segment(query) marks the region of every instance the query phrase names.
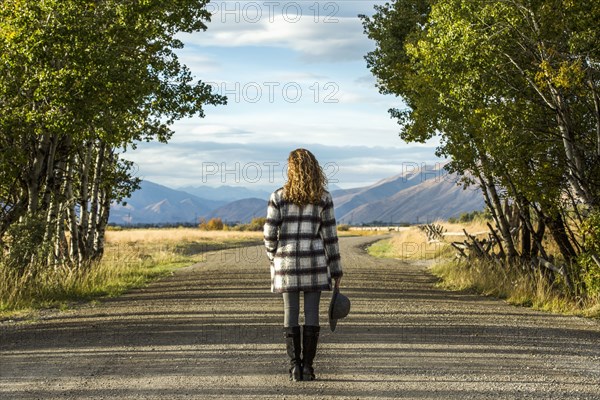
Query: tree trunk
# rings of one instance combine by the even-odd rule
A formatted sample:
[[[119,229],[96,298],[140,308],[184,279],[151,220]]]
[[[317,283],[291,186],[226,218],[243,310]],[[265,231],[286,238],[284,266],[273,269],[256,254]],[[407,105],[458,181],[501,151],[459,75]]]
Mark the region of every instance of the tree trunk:
[[[564,222],[561,215],[559,214],[553,216],[546,216],[545,220],[546,224],[549,228],[554,240],[557,244],[562,255],[567,263],[568,263],[577,256],[577,254],[569,240],[569,238],[565,228]]]
[[[61,183],[62,179],[61,168],[64,168],[64,161],[55,166],[55,157],[58,146],[59,138],[55,136],[52,139],[52,143],[48,157],[45,182],[45,189],[43,205],[47,210],[46,225],[44,239],[44,243],[52,243],[55,232],[55,225],[61,200],[60,195]],[[53,251],[48,254],[49,265],[57,261]]]
[[[500,228],[500,222],[499,213],[491,199],[487,182],[484,180],[482,175],[478,171],[478,178],[480,182],[480,187],[484,196],[484,201],[491,213],[497,227]],[[502,258],[506,258],[506,252],[504,251],[504,247],[501,242],[499,242],[500,252],[499,256]]]
[[[96,237],[94,243],[94,258],[99,259],[103,256],[104,252],[105,233],[109,218],[111,199],[107,190],[102,190],[101,193],[102,194],[100,203],[101,205],[99,216],[99,220]]]
[[[87,254],[92,258],[96,258],[95,250],[95,246],[98,224],[100,220],[100,196],[101,192],[100,187],[102,182],[105,157],[105,143],[100,140],[95,162],[93,179],[90,211],[86,245],[87,249]]]
[[[569,110],[562,95],[554,88],[550,84],[550,89],[556,104],[556,115],[557,123],[561,136],[564,151],[567,161],[567,179],[577,194],[586,205],[593,207],[596,205],[596,200],[585,176],[585,164],[581,155],[578,149],[575,145],[575,137],[570,119]]]
[[[504,212],[502,204],[494,183],[493,178],[487,176],[484,180],[489,196],[497,217],[497,221],[501,236],[504,243],[504,248],[506,252],[506,258],[508,263],[510,263],[516,258],[517,254],[511,232],[510,225]]]
[[[520,216],[522,221],[522,225],[520,233],[521,255],[520,256],[530,258],[532,254],[531,241],[531,232],[529,226],[530,226],[531,214],[529,208],[529,206],[521,204],[520,208]]]
[[[71,261],[76,268],[79,268],[81,261],[79,249],[79,228],[78,228],[76,208],[77,202],[73,192],[73,161],[72,159],[67,168],[67,175],[66,188],[68,209],[67,213],[68,217],[68,224],[70,232],[70,236],[69,253]]]
[[[79,166],[81,173],[81,177],[80,190],[78,200],[80,208],[79,229],[79,239],[77,243],[79,247],[79,256],[82,261],[89,258],[88,250],[86,246],[87,244],[88,224],[89,218],[89,178],[91,167],[94,142],[90,139],[86,145],[84,150],[83,157],[80,157],[81,166]]]
[[[27,183],[28,199],[27,213],[32,217],[37,212],[39,204],[39,197],[41,176],[43,168],[49,152],[48,149],[50,142],[50,134],[43,134],[35,149],[32,162],[30,168],[26,173],[27,178],[26,181]]]
[[[543,243],[543,239],[545,235],[546,226],[543,217],[536,207],[534,207],[538,221],[536,230],[530,227],[532,233],[532,237],[536,245],[532,250],[532,257],[536,257],[539,252],[542,257],[546,259],[548,258],[542,243]]]

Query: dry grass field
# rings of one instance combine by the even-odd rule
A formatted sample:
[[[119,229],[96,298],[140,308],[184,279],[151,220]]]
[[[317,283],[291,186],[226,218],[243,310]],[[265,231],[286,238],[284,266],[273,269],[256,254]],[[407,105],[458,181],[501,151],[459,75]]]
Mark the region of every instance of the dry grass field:
[[[253,239],[262,240],[262,232],[250,231],[204,231],[194,228],[181,228],[157,228],[139,229],[117,230],[109,230],[106,235],[106,244],[109,245],[135,242],[140,244],[149,243],[170,243],[168,244],[187,242],[227,242],[239,240],[242,241]]]
[[[107,232],[105,244],[106,248],[103,263],[116,264],[138,260],[147,261],[152,259],[157,265],[172,264],[181,264],[197,262],[199,256],[208,251],[215,250],[247,244],[254,244],[262,241],[262,232],[243,231],[204,231],[194,228],[150,228],[146,229],[111,230]]]

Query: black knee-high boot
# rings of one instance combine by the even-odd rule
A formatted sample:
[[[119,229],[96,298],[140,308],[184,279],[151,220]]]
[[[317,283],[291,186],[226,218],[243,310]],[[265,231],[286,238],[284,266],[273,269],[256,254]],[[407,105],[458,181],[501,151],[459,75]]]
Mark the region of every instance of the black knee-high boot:
[[[284,328],[284,335],[286,342],[287,353],[290,359],[290,380],[297,381],[302,381],[301,349],[301,335],[300,326]]]
[[[316,353],[319,335],[320,327],[318,326],[313,326],[305,325],[303,332],[303,361],[302,359],[303,369],[302,373],[304,381],[311,381],[315,379],[313,363]]]

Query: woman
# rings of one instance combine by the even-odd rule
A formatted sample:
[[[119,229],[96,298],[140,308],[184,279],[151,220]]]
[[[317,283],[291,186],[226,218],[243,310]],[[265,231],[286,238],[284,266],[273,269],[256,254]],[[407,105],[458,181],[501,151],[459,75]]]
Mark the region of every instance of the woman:
[[[290,153],[288,160],[288,179],[284,186],[270,195],[266,222],[264,226],[264,240],[268,257],[271,263],[271,290],[275,293],[283,293],[284,307],[284,336],[286,340],[287,353],[290,358],[290,381],[315,380],[313,362],[316,352],[320,328],[319,323],[319,305],[322,290],[332,290],[332,279],[339,288],[342,273],[333,203],[330,194],[325,188],[327,182],[324,173],[314,155],[306,149],[296,149]],[[300,292],[304,292],[304,308],[305,318],[302,336],[299,324]]]

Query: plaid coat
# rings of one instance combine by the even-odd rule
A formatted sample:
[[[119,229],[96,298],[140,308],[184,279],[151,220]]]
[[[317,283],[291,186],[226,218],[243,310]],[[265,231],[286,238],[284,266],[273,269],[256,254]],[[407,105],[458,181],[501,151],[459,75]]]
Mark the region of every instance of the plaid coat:
[[[278,293],[287,292],[332,290],[332,278],[341,277],[343,273],[340,258],[336,224],[332,196],[326,191],[318,204],[309,204],[301,206],[285,201],[282,196],[283,189],[281,188],[271,194],[268,206],[266,222],[264,226],[264,241],[268,257],[271,262],[271,290]]]

